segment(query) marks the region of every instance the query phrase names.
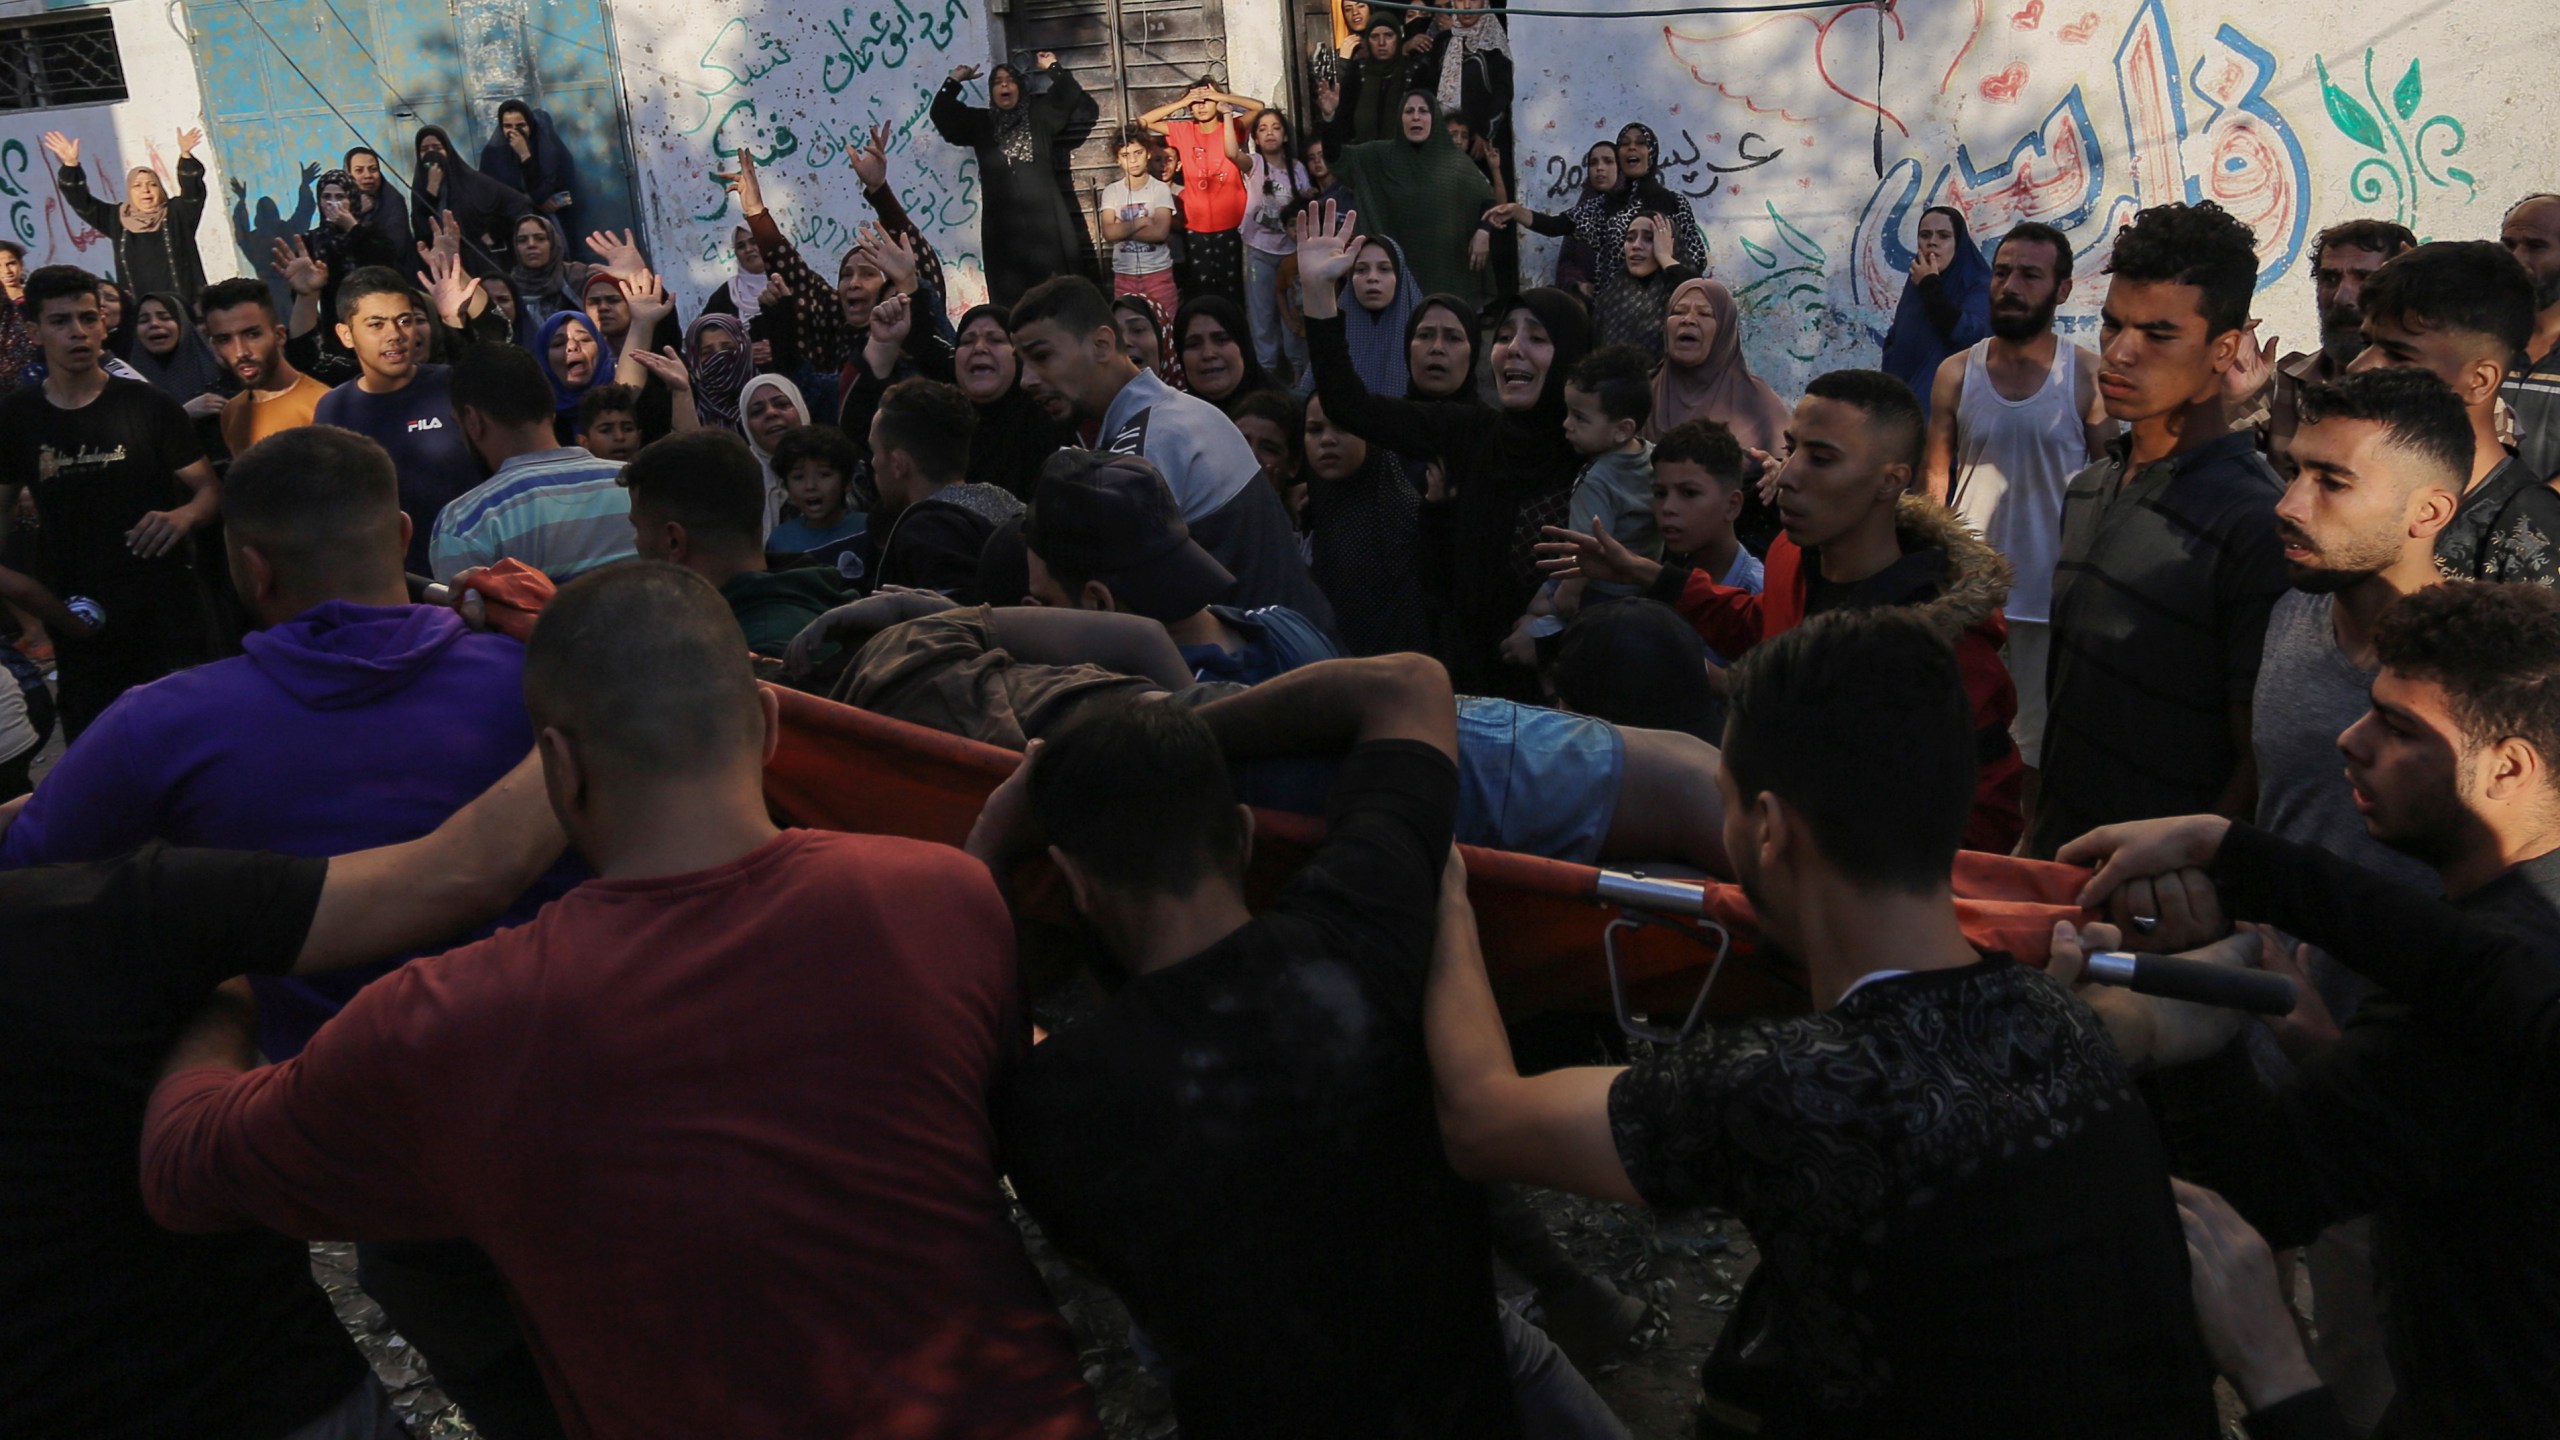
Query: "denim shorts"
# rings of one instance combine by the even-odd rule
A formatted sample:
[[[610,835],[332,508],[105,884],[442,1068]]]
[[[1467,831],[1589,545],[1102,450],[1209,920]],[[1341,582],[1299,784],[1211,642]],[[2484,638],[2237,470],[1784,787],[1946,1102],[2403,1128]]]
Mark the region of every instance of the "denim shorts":
[[[1482,697],[1460,697],[1457,703],[1459,792],[1456,839],[1468,845],[1588,864],[1596,861],[1614,818],[1624,766],[1624,737],[1613,724],[1583,716]],[[1323,815],[1334,766],[1330,761],[1288,759],[1252,762],[1235,769],[1238,798],[1248,804],[1317,816]]]

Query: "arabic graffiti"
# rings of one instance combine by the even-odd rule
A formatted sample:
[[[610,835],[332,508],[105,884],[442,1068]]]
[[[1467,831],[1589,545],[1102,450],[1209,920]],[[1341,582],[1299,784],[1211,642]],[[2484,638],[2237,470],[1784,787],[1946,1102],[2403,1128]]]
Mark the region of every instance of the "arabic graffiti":
[[[1959,210],[1977,236],[2036,219],[2072,234],[2081,257],[2100,251],[2133,212],[2148,205],[2213,199],[2250,226],[2257,237],[2262,288],[2283,274],[2301,253],[2309,217],[2309,167],[2301,142],[2265,93],[2279,70],[2271,52],[2231,24],[2222,24],[2191,67],[2182,64],[2163,0],[2145,0],[2127,26],[2115,55],[2117,103],[2103,126],[2077,83],[2032,127],[1986,164],[1970,142],[1957,144],[1953,160],[1930,169],[1928,159],[1909,155],[1890,164],[1859,216],[1852,251],[1852,296],[1862,307],[1889,309],[1914,254],[1907,238],[1921,209],[1944,202]]]
[[[23,141],[12,137],[0,144],[0,196],[10,201],[6,225],[8,234],[22,244],[31,245],[37,240],[38,232],[33,212],[33,199],[25,178],[30,167],[29,151]]]
[[[1668,188],[1694,201],[1714,195],[1724,186],[1725,177],[1760,168],[1780,158],[1782,150],[1766,148],[1766,138],[1757,132],[1743,132],[1733,147],[1731,164],[1706,159],[1699,141],[1685,128],[1679,131],[1679,146],[1667,146],[1657,172]],[[1547,156],[1544,168],[1548,199],[1580,195],[1587,174],[1583,164],[1558,153]],[[1720,144],[1724,136],[1719,132],[1706,137],[1709,144]]]
[[[2413,58],[2385,104],[2374,77],[2375,51],[2366,50],[2362,68],[2363,89],[2371,108],[2334,82],[2323,56],[2314,60],[2329,118],[2339,131],[2358,146],[2376,153],[2360,158],[2349,174],[2350,193],[2365,205],[2390,200],[2398,221],[2416,231],[2424,185],[2438,189],[2462,188],[2465,202],[2477,196],[2477,181],[2465,169],[2445,163],[2464,149],[2468,138],[2460,122],[2444,113],[2417,119],[2425,96],[2419,60]]]
[[[857,43],[845,34],[860,12],[850,5],[843,8],[840,19],[825,22],[839,49],[825,60],[821,79],[828,94],[837,94],[875,66],[892,70],[904,67],[919,45],[937,52],[948,52],[969,14],[965,0],[944,0],[921,11],[910,6],[907,0],[893,0],[894,11],[876,8],[868,11],[868,33]]]

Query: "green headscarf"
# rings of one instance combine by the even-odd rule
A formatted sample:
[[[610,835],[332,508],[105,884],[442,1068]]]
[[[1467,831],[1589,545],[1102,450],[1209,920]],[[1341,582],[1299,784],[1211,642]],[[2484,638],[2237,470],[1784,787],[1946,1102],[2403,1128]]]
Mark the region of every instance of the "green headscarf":
[[[1346,147],[1333,169],[1352,186],[1363,233],[1391,237],[1409,261],[1423,293],[1447,292],[1478,301],[1490,295],[1487,273],[1469,268],[1468,253],[1483,213],[1495,202],[1491,182],[1444,132],[1437,103],[1428,91],[1411,87],[1399,93],[1398,128],[1394,138]],[[1418,143],[1403,139],[1400,116],[1404,101],[1419,97],[1431,108],[1431,133]]]

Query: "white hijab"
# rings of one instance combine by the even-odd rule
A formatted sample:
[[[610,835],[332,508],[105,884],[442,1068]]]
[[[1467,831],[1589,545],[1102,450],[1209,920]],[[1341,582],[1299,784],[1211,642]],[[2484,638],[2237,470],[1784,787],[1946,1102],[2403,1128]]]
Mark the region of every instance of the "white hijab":
[[[787,497],[782,477],[775,473],[772,454],[755,440],[752,425],[745,419],[760,388],[778,390],[801,416],[803,424],[810,423],[809,407],[802,393],[792,380],[776,374],[757,374],[741,388],[738,404],[740,428],[763,471],[766,486],[763,528],[767,538],[778,523]]]

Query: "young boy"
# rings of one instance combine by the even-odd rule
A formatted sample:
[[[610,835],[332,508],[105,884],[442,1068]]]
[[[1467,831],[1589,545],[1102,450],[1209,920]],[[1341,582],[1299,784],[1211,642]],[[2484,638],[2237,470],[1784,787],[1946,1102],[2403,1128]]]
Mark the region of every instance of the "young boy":
[[[1022,502],[1002,487],[965,481],[976,416],[974,406],[953,385],[912,377],[890,387],[875,410],[869,437],[874,474],[885,513],[895,513],[878,545],[877,583],[934,591],[969,605],[984,602],[978,585],[981,556],[995,531],[1024,514]]]
[[[1567,502],[1568,526],[1587,532],[1596,521],[1633,553],[1659,560],[1664,545],[1654,514],[1653,446],[1640,435],[1651,414],[1651,359],[1634,346],[1614,345],[1594,350],[1576,366],[1565,384],[1565,436],[1585,462]],[[1535,667],[1541,658],[1540,641],[1551,645],[1585,598],[1616,599],[1636,593],[1628,584],[1575,580],[1550,581],[1539,590],[1503,645],[1503,654],[1514,663]]]
[[[799,557],[802,563],[834,569],[847,581],[863,581],[868,567],[867,514],[849,504],[849,485],[861,459],[852,441],[833,426],[807,425],[787,430],[774,445],[773,471],[782,478],[789,503],[783,518],[774,528],[765,545],[769,553]]]
[[[1169,244],[1176,200],[1170,187],[1151,172],[1155,149],[1143,127],[1124,128],[1115,152],[1123,177],[1103,187],[1100,198],[1100,218],[1105,237],[1114,242],[1113,295],[1138,294],[1149,298],[1169,317],[1180,305]]]
[[[578,418],[578,443],[600,460],[628,462],[643,443],[637,414],[638,392],[635,387],[610,383],[590,388],[581,402]]]
[[[1735,526],[1745,500],[1743,473],[1747,459],[1738,441],[1722,422],[1700,419],[1676,427],[1652,447],[1652,510],[1665,557],[1676,557],[1694,569],[1713,575],[1719,585],[1759,594],[1763,585],[1764,565],[1739,542]]]

